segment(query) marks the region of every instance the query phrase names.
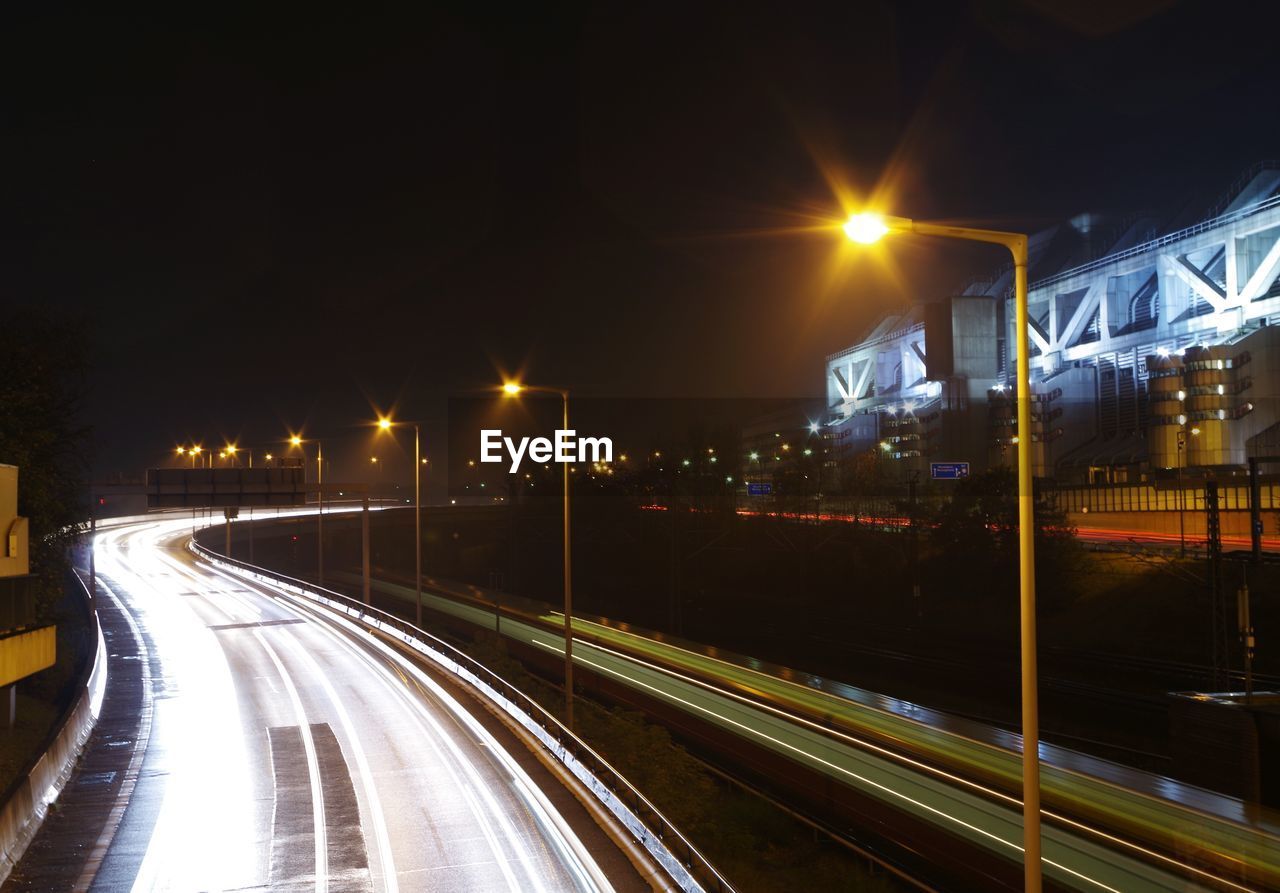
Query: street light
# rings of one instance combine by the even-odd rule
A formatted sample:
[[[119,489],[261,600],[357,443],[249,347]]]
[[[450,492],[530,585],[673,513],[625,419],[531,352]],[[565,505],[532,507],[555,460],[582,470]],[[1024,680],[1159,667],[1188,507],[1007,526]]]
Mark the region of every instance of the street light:
[[[319,440],[314,440],[317,446],[317,483],[318,501],[317,524],[317,576],[319,585],[323,586],[324,580],[323,549],[323,458],[322,445]],[[289,439],[290,447],[301,448],[304,442],[300,435],[294,434]]]
[[[1027,288],[1028,241],[1024,234],[914,221],[906,218],[861,213],[852,216],[842,225],[847,238],[862,244],[872,244],[888,233],[911,233],[998,244],[1010,251],[1014,264],[1017,354],[1017,429],[1020,582],[1022,731],[1023,741],[1024,887],[1027,893],[1039,893],[1042,887],[1038,715],[1034,551],[1034,518],[1028,334],[1029,330]]]
[[[414,540],[415,552],[415,626],[422,627],[422,590],[421,581],[422,577],[421,536],[421,467],[425,462],[420,455],[420,427],[418,423],[411,423],[414,431],[414,444],[415,522],[414,526],[415,534]],[[384,416],[379,418],[377,424],[380,431],[389,431],[397,424],[389,417]]]
[[[572,650],[572,597],[570,495],[570,463],[564,462],[563,467],[563,611],[564,618],[566,726],[572,730],[574,723],[574,700]],[[523,385],[516,382],[505,382],[501,389],[507,397],[517,397],[524,392],[558,394],[562,401],[562,429],[569,431],[569,393],[567,389]]]

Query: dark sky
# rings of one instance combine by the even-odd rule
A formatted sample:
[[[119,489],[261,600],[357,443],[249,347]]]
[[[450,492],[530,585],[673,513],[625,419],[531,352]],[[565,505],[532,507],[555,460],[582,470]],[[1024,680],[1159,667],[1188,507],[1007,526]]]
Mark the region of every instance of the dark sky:
[[[833,183],[863,197],[886,185],[896,213],[1034,228],[1086,209],[1125,211],[1212,199],[1250,162],[1280,155],[1275,29],[1259,5],[1020,1],[956,3],[457,5],[452,12],[324,13],[296,6],[235,17],[185,3],[155,15],[55,11],[49,3],[3,14],[3,177],[0,181],[0,302],[47,305],[86,320],[96,346],[89,415],[97,430],[98,471],[144,467],[181,440],[226,435],[264,444],[288,425],[338,432],[370,413],[365,399],[430,416],[431,399],[496,380],[498,366],[596,395],[771,396],[818,393],[824,354],[852,343],[883,310],[940,294],[1004,259],[981,250],[903,242],[892,250],[895,272],[864,257],[833,268],[838,242],[803,226],[841,213]]]

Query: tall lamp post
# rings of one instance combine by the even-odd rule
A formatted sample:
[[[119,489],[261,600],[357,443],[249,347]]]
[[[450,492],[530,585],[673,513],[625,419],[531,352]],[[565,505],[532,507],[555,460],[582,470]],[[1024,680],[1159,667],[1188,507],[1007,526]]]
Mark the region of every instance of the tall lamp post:
[[[323,459],[322,444],[319,440],[315,440],[317,447],[317,479],[318,501],[317,526],[317,555],[318,583],[323,587],[324,579],[323,546],[323,509],[324,505],[323,492]],[[291,446],[301,448],[304,442],[300,435],[292,435],[289,442]]]
[[[415,522],[414,526],[415,558],[415,626],[422,627],[422,594],[421,521],[421,467],[423,463],[420,452],[420,423],[398,423],[402,424],[412,424],[414,432],[414,450]],[[379,431],[388,431],[397,424],[388,417],[379,417],[378,425]]]
[[[566,725],[571,731],[574,726],[574,701],[572,647],[572,579],[571,564],[570,463],[564,462],[563,467],[563,602],[565,657],[565,706]],[[559,388],[528,386],[513,382],[503,384],[503,393],[509,397],[516,397],[523,392],[554,394],[559,395],[562,401],[562,430],[569,430],[569,390]]]
[[[1024,890],[1037,893],[1042,890],[1038,709],[1035,595],[1033,475],[1032,471],[1027,280],[1028,240],[1025,234],[952,226],[868,213],[852,215],[842,227],[850,240],[869,245],[888,233],[911,233],[1004,245],[1012,255],[1015,277],[1017,365],[1017,437],[1020,580],[1022,734],[1023,738]]]

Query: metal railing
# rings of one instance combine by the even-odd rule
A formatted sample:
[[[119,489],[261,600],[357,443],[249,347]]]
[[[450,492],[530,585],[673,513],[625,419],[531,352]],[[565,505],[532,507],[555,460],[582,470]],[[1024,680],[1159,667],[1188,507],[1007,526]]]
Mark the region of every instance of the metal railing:
[[[363,624],[391,634],[422,655],[471,686],[530,733],[604,805],[660,865],[680,890],[691,892],[733,893],[733,887],[675,826],[648,799],[604,759],[533,699],[457,648],[401,618],[340,593],[210,551],[192,539],[189,548],[202,559],[317,602]]]
[[[1200,222],[1196,224],[1122,251],[1107,255],[1094,261],[1062,272],[1030,284],[1029,291],[1033,292],[1107,266],[1124,259],[1141,255],[1189,237],[1254,215],[1280,206],[1280,196],[1276,196]]]
[[[924,323],[918,322],[870,340],[865,341],[840,351],[827,357],[827,362],[831,362],[865,349],[896,340],[925,328]]]

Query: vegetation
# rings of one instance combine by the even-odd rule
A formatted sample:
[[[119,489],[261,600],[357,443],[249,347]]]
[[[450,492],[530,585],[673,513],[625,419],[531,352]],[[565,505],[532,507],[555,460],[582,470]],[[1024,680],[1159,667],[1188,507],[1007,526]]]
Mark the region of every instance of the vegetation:
[[[85,335],[77,326],[36,312],[24,311],[7,318],[0,334],[0,462],[19,466],[19,513],[29,519],[32,572],[40,576],[35,586],[42,614],[48,615],[61,600],[65,573],[69,565],[69,552],[85,516],[88,431],[77,421],[87,379]]]

